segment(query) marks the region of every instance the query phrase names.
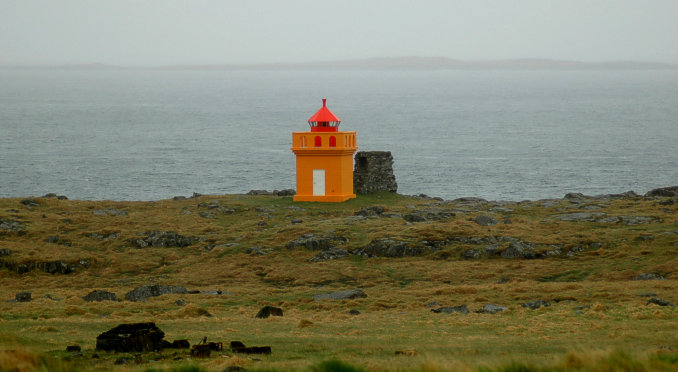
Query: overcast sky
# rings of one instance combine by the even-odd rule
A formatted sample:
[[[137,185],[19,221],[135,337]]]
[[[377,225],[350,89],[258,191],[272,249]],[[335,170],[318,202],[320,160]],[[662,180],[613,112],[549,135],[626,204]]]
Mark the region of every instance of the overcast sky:
[[[543,58],[576,60],[589,62],[619,60],[678,63],[678,0],[350,0],[162,0],[152,1],[130,0],[0,0],[0,65],[27,64],[97,63],[140,66],[186,64],[304,62],[400,56],[445,57],[464,60]]]

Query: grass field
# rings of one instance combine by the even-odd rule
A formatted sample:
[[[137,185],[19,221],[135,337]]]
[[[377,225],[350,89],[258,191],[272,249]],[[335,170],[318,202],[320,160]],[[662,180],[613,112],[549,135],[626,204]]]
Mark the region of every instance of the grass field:
[[[594,198],[573,196],[564,199],[500,203],[477,200],[449,201],[384,193],[365,196],[340,204],[293,203],[291,197],[226,195],[148,202],[74,201],[51,197],[0,199],[0,250],[5,267],[0,269],[0,370],[123,371],[177,370],[218,371],[237,365],[249,370],[490,371],[566,370],[579,371],[678,371],[678,307],[647,303],[652,298],[678,304],[678,202],[675,198],[650,198],[635,196]],[[111,353],[94,350],[97,335],[119,324],[154,321],[168,340],[187,339],[193,344],[203,340],[272,346],[271,355],[250,355],[219,351],[204,359],[192,358],[186,350],[167,349],[148,353]],[[287,246],[305,234],[326,238],[349,255],[338,259],[310,262],[321,250]],[[203,293],[162,295],[139,302],[123,300],[126,293],[139,286],[154,284],[181,286]],[[403,257],[352,255],[383,239],[411,246]],[[186,246],[138,246],[150,231],[172,232],[188,239]],[[355,288],[363,290],[365,298],[315,301],[313,295]],[[81,298],[96,289],[114,292],[121,301],[87,302]],[[264,304],[283,308],[284,316],[257,320],[254,316]],[[68,273],[49,273],[42,262],[62,262],[70,268]],[[466,305],[470,313],[433,313],[432,308]],[[517,246],[525,248],[536,258],[503,258]],[[487,303],[508,308],[497,314],[475,313]],[[378,205],[385,210],[364,218],[354,213]],[[31,291],[31,302],[9,302],[21,291]],[[550,304],[533,310],[521,305],[539,299]],[[66,345],[81,345],[81,355],[65,351]],[[478,216],[491,217],[494,223],[484,224]],[[19,275],[18,264],[32,269]],[[124,357],[127,364],[114,364]],[[422,221],[407,216],[424,216]]]

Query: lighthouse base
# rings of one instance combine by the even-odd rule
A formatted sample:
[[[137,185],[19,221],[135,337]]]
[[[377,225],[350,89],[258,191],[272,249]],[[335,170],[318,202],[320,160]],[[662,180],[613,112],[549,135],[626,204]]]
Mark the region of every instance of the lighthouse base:
[[[355,194],[349,194],[345,195],[327,195],[323,196],[305,195],[295,195],[293,198],[294,201],[313,202],[343,202],[353,198],[357,198]]]

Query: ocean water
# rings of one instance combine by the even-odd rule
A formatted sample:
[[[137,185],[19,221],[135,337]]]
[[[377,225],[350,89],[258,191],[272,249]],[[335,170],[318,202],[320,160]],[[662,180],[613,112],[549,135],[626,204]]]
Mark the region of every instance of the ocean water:
[[[343,120],[339,130],[356,130],[359,150],[391,150],[400,194],[425,194],[451,199],[473,195],[492,200],[517,200],[561,197],[570,191],[593,195],[633,190],[641,194],[655,187],[678,185],[678,71],[264,71],[22,70],[0,69],[0,197],[39,196],[52,191],[72,199],[157,200],[177,195],[243,193],[253,189],[295,188],[295,162],[291,147],[291,132],[307,130],[306,120],[321,106],[321,98],[328,98],[328,107]]]

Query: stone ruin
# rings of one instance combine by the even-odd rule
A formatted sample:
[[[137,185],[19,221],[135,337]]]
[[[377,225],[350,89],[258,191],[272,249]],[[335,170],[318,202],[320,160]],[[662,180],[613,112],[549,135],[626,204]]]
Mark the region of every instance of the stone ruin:
[[[355,157],[354,174],[354,192],[358,194],[364,194],[382,191],[397,192],[397,185],[395,176],[393,172],[393,158],[390,151],[361,151],[356,153]]]

